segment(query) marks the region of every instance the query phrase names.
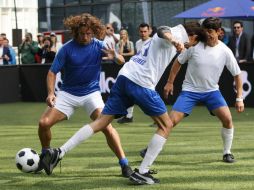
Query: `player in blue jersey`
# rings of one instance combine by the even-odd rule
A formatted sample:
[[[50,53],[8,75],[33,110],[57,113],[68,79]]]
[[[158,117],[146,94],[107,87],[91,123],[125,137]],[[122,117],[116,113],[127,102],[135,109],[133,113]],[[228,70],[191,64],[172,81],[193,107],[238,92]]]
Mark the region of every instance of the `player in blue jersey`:
[[[72,149],[81,142],[86,140],[95,133],[105,128],[113,119],[127,114],[127,108],[136,104],[142,109],[144,113],[150,116],[156,123],[158,127],[149,144],[147,152],[139,168],[130,176],[130,180],[137,184],[150,184],[159,183],[159,180],[153,177],[149,168],[152,164],[162,149],[169,135],[173,125],[170,119],[165,105],[159,94],[155,91],[155,87],[170,62],[175,55],[177,51],[181,51],[184,47],[184,43],[191,45],[201,36],[202,32],[201,28],[197,22],[191,22],[184,25],[179,25],[171,28],[166,26],[158,28],[158,33],[154,35],[150,41],[142,46],[141,50],[126,63],[124,65],[120,71],[117,79],[111,90],[110,95],[107,101],[100,117],[90,124],[85,125],[64,144],[64,145],[57,149],[52,149],[46,152],[45,159],[45,163],[48,167],[53,169],[56,165],[58,160],[62,158],[64,154]]]
[[[101,67],[101,59],[114,59],[118,64],[122,64],[125,62],[123,57],[115,52],[114,48],[106,47],[103,41],[97,39],[103,39],[105,32],[105,28],[102,24],[99,19],[89,14],[83,14],[76,16],[67,18],[64,23],[66,27],[70,29],[73,35],[73,39],[64,44],[57,54],[49,71],[47,77],[48,96],[46,100],[48,106],[46,110],[42,115],[40,119],[38,132],[42,148],[41,161],[41,165],[43,168],[43,159],[45,151],[49,149],[52,136],[51,131],[51,127],[58,122],[68,119],[73,114],[76,107],[83,107],[93,121],[98,118],[104,105],[100,91],[99,82]],[[122,171],[122,175],[127,178],[132,172],[127,159],[122,148],[119,136],[116,130],[109,123],[102,131],[106,137],[109,146],[118,158]],[[55,90],[54,92],[56,78],[56,74],[61,71],[63,70],[64,75],[62,87],[55,97]],[[50,175],[52,171],[48,168],[44,167],[47,174]],[[78,136],[76,140],[83,139],[82,135]]]

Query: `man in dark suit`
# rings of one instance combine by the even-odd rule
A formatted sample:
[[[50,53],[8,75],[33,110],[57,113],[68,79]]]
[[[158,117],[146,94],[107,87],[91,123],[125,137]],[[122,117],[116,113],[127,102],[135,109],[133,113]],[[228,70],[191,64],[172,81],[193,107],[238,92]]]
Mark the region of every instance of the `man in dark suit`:
[[[249,54],[250,50],[249,52],[250,46],[249,41],[246,33],[243,32],[243,23],[240,21],[235,21],[233,24],[233,35],[231,36],[230,37],[228,46],[232,51],[239,63],[242,63],[247,61]]]
[[[11,57],[9,48],[4,46],[3,41],[4,39],[1,35],[0,37],[0,65],[7,65],[9,61],[13,60],[12,59]]]

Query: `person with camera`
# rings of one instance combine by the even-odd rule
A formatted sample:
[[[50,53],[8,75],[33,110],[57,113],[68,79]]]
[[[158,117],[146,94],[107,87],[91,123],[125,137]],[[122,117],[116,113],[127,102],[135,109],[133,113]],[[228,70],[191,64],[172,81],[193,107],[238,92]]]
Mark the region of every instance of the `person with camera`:
[[[39,49],[38,44],[37,42],[32,40],[32,35],[31,33],[27,33],[25,34],[25,38],[22,42],[19,47],[19,54],[21,54],[21,63],[24,64],[31,64],[35,63],[35,55],[38,51]]]
[[[55,57],[56,53],[56,49],[53,45],[53,43],[50,37],[45,37],[43,40],[42,48],[40,48],[38,53],[41,58],[41,64],[50,63],[52,63]]]

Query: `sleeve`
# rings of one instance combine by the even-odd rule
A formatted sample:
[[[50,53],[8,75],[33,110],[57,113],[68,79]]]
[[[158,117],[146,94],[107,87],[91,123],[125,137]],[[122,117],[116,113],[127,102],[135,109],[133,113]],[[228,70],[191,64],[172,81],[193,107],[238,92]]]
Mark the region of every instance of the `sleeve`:
[[[192,48],[188,48],[190,49],[185,49],[185,50],[181,52],[177,58],[179,63],[181,64],[185,64],[190,58],[191,56],[191,52]]]
[[[64,47],[62,47],[58,52],[55,57],[53,62],[50,68],[50,72],[51,71],[56,74],[62,69],[66,62],[67,58],[67,53]]]
[[[235,58],[231,50],[229,49],[227,49],[226,54],[226,67],[230,72],[232,75],[233,76],[239,75],[241,72],[241,71],[236,59]]]

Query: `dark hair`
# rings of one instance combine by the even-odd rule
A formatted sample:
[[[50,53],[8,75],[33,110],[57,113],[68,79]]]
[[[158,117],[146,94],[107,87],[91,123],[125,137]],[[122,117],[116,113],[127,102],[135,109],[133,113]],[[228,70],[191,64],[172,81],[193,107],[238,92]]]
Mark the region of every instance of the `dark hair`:
[[[47,37],[44,37],[43,42],[43,44],[46,40],[50,42],[50,47],[49,45],[50,49],[53,45],[53,42],[49,36],[45,36]]]
[[[147,27],[149,29],[150,28],[149,24],[145,23],[141,23],[139,26],[139,28],[142,28]]]
[[[200,41],[205,42],[206,40],[206,35],[204,31],[198,22],[194,21],[189,21],[191,22],[187,22],[184,24],[183,25],[189,37],[190,36],[197,35],[197,40]]]
[[[239,23],[242,28],[243,26],[243,22],[242,22],[238,20],[236,21],[234,21],[233,24],[234,25]]]
[[[210,18],[206,18],[202,23],[202,27],[206,29],[213,29],[217,31],[219,29],[220,29],[222,24],[221,19],[220,19],[216,17],[208,17]]]

